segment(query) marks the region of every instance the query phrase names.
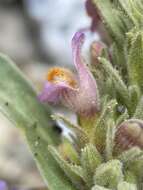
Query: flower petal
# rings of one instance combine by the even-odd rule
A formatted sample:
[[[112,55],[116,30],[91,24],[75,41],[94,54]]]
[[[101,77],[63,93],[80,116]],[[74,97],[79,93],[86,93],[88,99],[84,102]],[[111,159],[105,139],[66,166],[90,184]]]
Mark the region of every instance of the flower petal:
[[[38,98],[40,98],[38,99],[42,102],[48,101],[47,102],[56,104],[57,103],[60,101],[60,95],[62,90],[66,88],[65,87],[64,85],[55,84],[47,81],[45,84],[45,85],[42,92],[41,93]]]
[[[63,99],[64,94],[66,94],[69,90],[70,92],[75,90],[72,89],[72,88],[63,82],[59,83],[52,83],[47,81],[45,84],[45,85],[42,92],[41,93],[38,97],[41,102],[46,102],[56,104],[62,101],[64,98]]]
[[[81,49],[84,42],[85,37],[84,33],[80,32],[77,32],[74,36],[72,40],[72,46],[74,63],[76,67],[78,73],[79,81],[79,99],[82,105],[88,107],[84,107],[84,109],[86,108],[90,110],[94,110],[98,111],[100,109],[100,105],[98,89],[97,86],[96,81],[86,65],[85,66],[84,61],[81,54]]]
[[[83,87],[91,85],[96,86],[96,82],[94,78],[88,68],[84,63],[84,61],[81,54],[81,49],[84,42],[85,37],[84,33],[80,32],[77,32],[74,36],[72,40],[72,45],[73,55],[74,63],[78,73],[79,78],[81,85],[80,83],[81,87],[83,84]]]

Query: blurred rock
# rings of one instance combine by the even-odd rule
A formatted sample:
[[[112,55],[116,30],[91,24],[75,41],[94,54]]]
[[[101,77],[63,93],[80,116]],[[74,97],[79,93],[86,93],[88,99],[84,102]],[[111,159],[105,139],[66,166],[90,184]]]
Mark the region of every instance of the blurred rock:
[[[83,2],[80,0],[74,0],[70,1],[64,0],[23,0],[23,4],[21,0],[1,0],[0,3],[0,51],[8,55],[18,64],[23,63],[31,63],[31,60],[36,61],[43,61],[54,64],[61,65],[71,65],[72,60],[71,57],[71,39],[74,33],[78,30],[85,27],[89,27],[90,23],[90,19],[87,17]],[[90,37],[94,40],[98,37],[90,34]]]
[[[70,1],[64,0],[55,0],[57,1],[51,0],[24,0],[26,9],[27,9],[30,17],[32,21],[37,22],[35,23],[39,26],[39,30],[40,46],[43,52],[47,58],[51,58],[52,61],[60,65],[66,64],[66,65],[71,63],[71,39],[74,33],[78,30],[85,27],[88,27],[90,23],[89,19],[86,14],[84,6],[84,2],[80,0],[74,0]]]
[[[17,63],[26,63],[34,57],[34,47],[31,40],[27,30],[26,30],[24,18],[21,10],[17,8],[10,8],[2,7],[1,5],[0,10],[0,51],[8,55]]]
[[[7,5],[15,3],[18,1],[22,1],[20,0],[0,0],[0,4],[5,4],[3,5],[7,4]]]
[[[32,61],[34,62],[31,61],[31,63],[23,65],[20,66],[21,70],[25,73],[26,77],[33,83],[35,87],[39,88],[43,88],[42,87],[46,79],[46,74],[47,76],[48,69],[52,67],[51,64],[41,63],[36,62]]]

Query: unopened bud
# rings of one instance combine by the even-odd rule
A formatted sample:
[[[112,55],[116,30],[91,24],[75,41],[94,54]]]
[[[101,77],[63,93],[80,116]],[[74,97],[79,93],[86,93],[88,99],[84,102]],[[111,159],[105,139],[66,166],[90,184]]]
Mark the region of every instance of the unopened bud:
[[[116,143],[116,146],[122,150],[126,150],[132,148],[130,147],[136,146],[141,147],[139,148],[143,149],[143,120],[133,119],[129,119],[131,120],[128,120],[122,123],[117,130],[115,139]]]
[[[94,41],[91,45],[90,50],[92,64],[94,65],[98,63],[99,63],[98,57],[100,57],[104,48],[105,48],[105,45],[103,43]]]

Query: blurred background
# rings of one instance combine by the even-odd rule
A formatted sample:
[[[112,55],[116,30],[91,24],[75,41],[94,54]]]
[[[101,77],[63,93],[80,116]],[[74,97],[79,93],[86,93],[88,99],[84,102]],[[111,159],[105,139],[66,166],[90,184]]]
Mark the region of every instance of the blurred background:
[[[70,44],[73,34],[79,29],[88,27],[90,24],[90,20],[86,14],[84,4],[85,0],[9,0],[0,0],[0,51],[11,57],[12,59],[34,84],[38,87],[43,84],[45,77],[48,68],[56,65],[61,66],[72,67],[72,61]],[[39,187],[44,185],[34,163],[23,137],[18,130],[11,126],[7,119],[0,115],[0,179],[5,179],[8,183],[20,185],[26,187]]]

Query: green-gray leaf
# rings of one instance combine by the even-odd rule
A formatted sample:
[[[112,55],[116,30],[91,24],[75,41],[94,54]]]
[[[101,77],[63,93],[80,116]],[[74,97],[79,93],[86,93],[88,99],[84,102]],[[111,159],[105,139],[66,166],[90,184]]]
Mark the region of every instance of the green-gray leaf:
[[[119,160],[112,160],[105,163],[101,164],[96,170],[94,178],[95,185],[96,184],[107,187],[112,189],[116,188],[116,187],[118,183],[123,181],[122,164]]]
[[[100,153],[97,151],[96,147],[92,144],[88,144],[82,149],[81,154],[81,163],[83,170],[86,181],[89,187],[91,187],[93,184],[93,176],[95,172],[95,169],[101,164],[102,160]]]
[[[60,141],[59,135],[56,135],[52,128],[52,123],[50,120],[50,112],[37,100],[37,96],[35,92],[31,86],[14,64],[4,55],[0,55],[0,111],[10,120],[14,123],[14,125],[22,129],[26,137],[36,161],[44,178],[46,183],[47,183],[50,190],[57,190],[61,189],[68,190],[75,190],[70,181],[66,178],[64,174],[60,168],[53,159],[47,149],[48,144],[55,144]]]
[[[143,71],[143,55],[142,57],[143,53],[143,34],[142,32],[138,32],[138,33],[133,35],[133,37],[130,50],[129,49],[128,62],[128,68],[130,83],[136,85],[138,85],[143,92],[143,79],[142,75]]]
[[[125,29],[121,19],[121,15],[119,14],[118,10],[114,8],[113,4],[110,2],[112,1],[106,0],[107,1],[103,0],[93,0],[93,2],[95,5],[99,10],[107,27],[108,31],[113,38],[117,43],[118,45],[122,45],[122,43],[124,39],[124,31],[125,33],[124,29]],[[113,16],[114,14],[114,18]]]
[[[119,184],[117,189],[120,190],[124,190],[122,189],[127,190],[137,190],[137,186],[135,184],[131,184],[126,182],[123,182],[119,183]]]
[[[94,187],[93,186],[91,190],[111,190],[106,188],[96,185]]]
[[[49,146],[49,148],[48,148],[53,157],[59,165],[61,168],[72,182],[78,189],[84,189],[82,190],[86,189],[86,187],[84,181],[82,177],[83,175],[82,176],[79,172],[78,174],[79,170],[80,169],[76,170],[76,168],[71,165],[65,160],[62,157],[58,151],[53,146]],[[82,172],[82,170],[79,171]]]

